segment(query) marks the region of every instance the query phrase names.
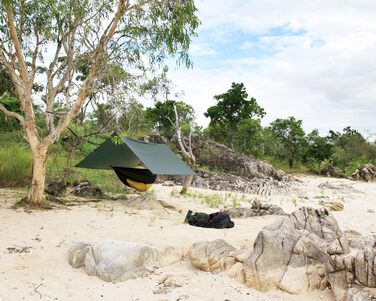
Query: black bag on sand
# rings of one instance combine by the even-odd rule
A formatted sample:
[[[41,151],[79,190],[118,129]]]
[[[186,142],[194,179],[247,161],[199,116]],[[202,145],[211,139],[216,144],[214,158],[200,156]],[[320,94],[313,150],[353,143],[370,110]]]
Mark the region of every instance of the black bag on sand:
[[[186,215],[185,222],[186,222],[190,225],[199,227],[210,228],[222,229],[225,228],[230,228],[234,227],[234,223],[230,218],[228,214],[223,212],[217,212],[209,214],[204,213],[200,212],[193,213],[190,209]]]

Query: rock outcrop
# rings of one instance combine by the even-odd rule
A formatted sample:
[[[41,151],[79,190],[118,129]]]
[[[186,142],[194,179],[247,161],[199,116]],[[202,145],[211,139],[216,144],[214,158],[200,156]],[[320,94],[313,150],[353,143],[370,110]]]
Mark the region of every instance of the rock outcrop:
[[[323,290],[331,287],[337,301],[367,301],[376,300],[376,236],[362,238],[359,234],[349,232],[343,233],[331,213],[325,209],[300,208],[287,217],[282,217],[280,221],[261,230],[256,239],[253,250],[246,252],[237,250],[223,240],[219,240],[211,242],[201,242],[193,245],[189,255],[193,265],[201,270],[213,272],[225,271],[231,276],[261,291],[277,288],[293,294],[297,294],[311,290]]]
[[[290,293],[297,294],[309,289],[324,289],[328,284],[325,274],[324,264],[329,258],[330,254],[342,254],[349,251],[348,242],[340,230],[335,220],[326,209],[317,210],[309,208],[303,208],[296,211],[288,217],[286,217],[276,224],[264,228],[258,235],[254,244],[254,250],[250,257],[245,261],[244,266],[245,277],[247,285],[262,291],[277,287]]]
[[[68,192],[74,196],[83,197],[94,197],[99,198],[103,196],[103,193],[100,188],[93,185],[88,181],[75,182],[71,184],[63,181],[62,179],[57,181],[53,181],[46,185],[45,192],[52,196],[59,196],[65,194],[68,188],[70,188]]]
[[[371,236],[367,237],[360,237],[350,241],[350,245],[354,248],[351,253],[343,254],[333,254],[326,263],[326,272],[333,291],[337,300],[361,301],[376,300],[376,236]]]
[[[210,140],[193,137],[192,142],[192,150],[196,158],[196,164],[207,166],[217,169],[223,170],[224,172],[240,176],[247,179],[259,178],[260,179],[266,179],[271,178],[278,181],[289,181],[290,177],[285,172],[274,169],[272,165],[264,161],[248,156],[243,155],[234,151],[222,144],[220,144]],[[143,140],[155,143],[166,143],[166,139],[158,135],[149,135],[151,136],[144,137]],[[178,149],[176,138],[173,138],[171,142],[172,146]]]
[[[231,218],[245,218],[257,216],[274,215],[287,215],[283,210],[283,209],[275,205],[254,201],[251,207],[241,207],[227,208],[222,210],[222,212],[224,212],[228,214]]]
[[[83,268],[88,275],[92,276],[96,276],[105,281],[114,282],[122,281],[146,275],[157,267],[163,266],[167,264],[172,264],[180,259],[179,253],[171,249],[167,249],[162,252],[150,247],[138,245],[133,243],[116,241],[97,241],[90,244],[82,242],[78,242],[71,247],[68,252],[68,262],[75,268]]]
[[[191,261],[192,265],[201,270],[209,272],[221,272],[229,269],[236,262],[235,257],[233,253],[236,249],[232,246],[222,239],[220,239],[213,241],[203,241],[195,243],[191,248],[189,252],[189,257]]]
[[[249,256],[250,250],[239,250],[235,248],[222,239],[218,239],[214,241],[203,241],[193,244],[189,251],[189,258],[193,266],[201,270],[208,272],[227,272],[229,276],[236,279],[241,282],[245,282],[243,267],[244,260]]]
[[[376,181],[376,166],[375,166],[372,164],[364,164],[359,168],[352,174],[352,178],[355,180],[363,180],[367,182],[374,181]]]
[[[333,164],[329,164],[323,168],[320,172],[321,175],[331,177],[339,177],[343,176],[343,170],[337,167],[332,165]]]
[[[226,172],[241,176],[249,179],[258,178],[264,179],[265,178],[272,178],[279,181],[288,181],[289,177],[283,171],[279,171],[273,168],[273,166],[267,162],[243,155],[232,150],[224,145],[207,140],[201,139],[195,139],[192,143],[193,151],[196,157],[196,162],[202,165],[209,166],[223,170]]]
[[[256,178],[250,179],[242,176],[238,176],[230,174],[222,174],[204,171],[198,171],[191,184],[192,187],[208,189],[219,191],[234,191],[238,192],[262,195],[270,195],[273,193],[285,192],[293,189],[293,184],[290,182],[276,180],[272,178]],[[167,182],[174,181],[178,185],[183,185],[185,181],[185,177],[169,177]]]
[[[100,188],[94,186],[88,181],[82,181],[84,182],[75,183],[71,186],[73,187],[71,191],[72,194],[76,196],[85,197],[102,197],[103,195],[103,193]]]
[[[67,183],[62,180],[57,180],[59,181],[54,181],[46,185],[45,192],[50,195],[54,196],[58,196],[65,193],[67,186],[68,186]]]

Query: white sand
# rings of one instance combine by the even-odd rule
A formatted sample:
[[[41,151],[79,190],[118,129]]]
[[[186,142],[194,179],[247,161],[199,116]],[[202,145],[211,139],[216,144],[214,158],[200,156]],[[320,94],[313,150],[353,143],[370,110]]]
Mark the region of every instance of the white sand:
[[[213,212],[218,210],[210,208],[196,200],[202,194],[220,194],[216,192],[194,189],[197,194],[195,198],[184,198],[171,193],[178,191],[178,187],[164,187],[156,185],[154,189],[156,197],[183,209],[183,214],[171,211],[138,210],[127,207],[124,201],[107,201],[72,207],[67,209],[57,209],[46,211],[35,211],[28,213],[22,209],[16,210],[8,209],[14,201],[20,199],[20,193],[7,189],[0,189],[0,300],[175,300],[279,300],[333,300],[330,290],[297,296],[287,294],[280,291],[270,291],[265,294],[249,288],[224,274],[212,274],[199,271],[184,261],[161,269],[147,278],[141,278],[119,283],[107,283],[95,277],[89,277],[81,269],[74,269],[67,263],[67,250],[75,242],[79,240],[87,242],[102,238],[135,242],[159,248],[170,246],[188,248],[195,242],[202,240],[224,239],[237,248],[250,248],[260,229],[281,217],[272,216],[243,219],[235,219],[235,228],[222,230],[197,228],[182,223],[187,209],[198,211]],[[242,204],[249,200],[258,199],[263,202],[269,202],[282,206],[288,213],[300,206],[312,206],[317,207],[321,199],[344,202],[345,211],[333,213],[343,230],[355,230],[367,235],[375,232],[376,213],[367,213],[368,208],[376,211],[376,183],[372,184],[307,176],[299,176],[301,182],[294,191],[284,194],[268,196],[245,195]],[[164,275],[173,275],[187,278],[183,286],[161,290],[157,283]],[[32,247],[29,253],[7,253],[7,247],[28,246]],[[336,186],[346,184],[343,189],[320,189],[317,185],[327,181]],[[230,205],[235,194],[221,193],[227,197]]]

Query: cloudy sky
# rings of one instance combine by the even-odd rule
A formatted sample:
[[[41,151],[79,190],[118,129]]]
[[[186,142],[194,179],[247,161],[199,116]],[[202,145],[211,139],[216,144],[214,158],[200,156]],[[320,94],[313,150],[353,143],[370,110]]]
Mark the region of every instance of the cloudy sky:
[[[195,108],[199,124],[207,125],[209,121],[203,115],[207,108],[215,103],[212,96],[227,91],[232,82],[244,82],[249,95],[255,97],[266,110],[267,114],[263,121],[265,125],[277,118],[292,116],[302,119],[305,130],[319,129],[323,135],[330,129],[339,130],[349,125],[363,132],[367,131],[376,132],[376,0],[203,0],[196,0],[202,24],[198,32],[198,37],[193,40],[190,53],[194,62],[193,69],[171,69],[170,77],[179,90],[185,90],[184,100]]]

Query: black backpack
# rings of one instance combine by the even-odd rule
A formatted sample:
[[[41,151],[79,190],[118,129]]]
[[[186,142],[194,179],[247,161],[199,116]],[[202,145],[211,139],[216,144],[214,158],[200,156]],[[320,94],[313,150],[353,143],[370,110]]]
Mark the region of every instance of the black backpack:
[[[191,214],[194,213],[190,210],[189,210],[185,219],[185,222],[188,222],[189,225],[200,227],[209,228],[218,228],[216,229],[230,228],[234,227],[234,223],[230,218],[228,214],[223,212],[217,212],[209,214],[199,212],[197,213]]]

